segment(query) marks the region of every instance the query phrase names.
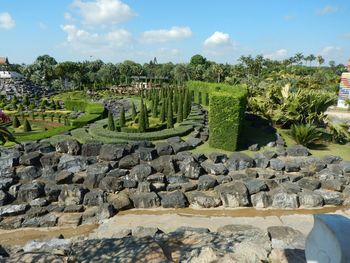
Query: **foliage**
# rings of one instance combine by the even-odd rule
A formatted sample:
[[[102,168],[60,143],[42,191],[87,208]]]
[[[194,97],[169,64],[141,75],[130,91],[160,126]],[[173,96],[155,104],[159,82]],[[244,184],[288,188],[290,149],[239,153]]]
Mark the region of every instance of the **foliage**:
[[[329,122],[327,126],[327,130],[329,131],[331,138],[332,141],[336,143],[343,144],[344,144],[350,141],[350,134],[348,130],[349,129],[347,125],[345,124],[336,124]]]
[[[34,132],[26,134],[20,135],[16,135],[16,140],[20,142],[31,141],[41,140],[42,139],[51,137],[56,135],[61,134],[74,128],[75,127],[69,126],[59,126],[61,127],[54,128],[46,131],[40,132]]]
[[[120,127],[125,127],[126,120],[125,117],[125,111],[123,106],[120,113],[119,123]]]
[[[32,131],[31,125],[30,124],[28,120],[26,119],[25,118],[23,126],[23,130],[24,132],[28,132]]]
[[[18,128],[20,126],[20,122],[17,116],[15,116],[13,117],[12,126],[14,128]]]
[[[168,100],[167,118],[167,128],[169,129],[174,127],[173,118],[173,110],[171,97],[169,97]]]
[[[145,132],[146,130],[146,124],[145,113],[145,109],[144,105],[143,98],[141,98],[141,102],[139,116],[139,131],[141,132]]]
[[[291,127],[291,134],[294,139],[297,143],[305,146],[309,146],[315,143],[321,139],[323,135],[323,132],[314,125],[308,123],[306,124],[293,124]]]
[[[14,142],[16,141],[13,135],[6,127],[1,125],[0,128],[0,141],[3,143],[5,143],[9,141]]]
[[[137,115],[136,107],[133,101],[132,104],[131,110],[132,110],[131,116],[134,121]]]
[[[112,112],[110,110],[108,113],[108,128],[110,131],[114,131],[115,130],[115,126]]]

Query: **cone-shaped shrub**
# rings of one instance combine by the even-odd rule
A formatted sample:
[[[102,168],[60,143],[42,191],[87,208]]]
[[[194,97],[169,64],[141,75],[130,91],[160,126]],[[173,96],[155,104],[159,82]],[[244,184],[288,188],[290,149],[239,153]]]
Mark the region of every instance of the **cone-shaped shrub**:
[[[160,120],[162,123],[165,122],[166,107],[165,100],[166,99],[162,99],[162,102],[160,114]]]
[[[23,130],[24,132],[28,132],[32,131],[31,125],[30,124],[28,120],[26,119],[25,118],[23,126]]]
[[[189,113],[188,107],[189,101],[189,96],[188,96],[189,94],[186,90],[185,92],[184,98],[183,109],[183,119],[186,119]]]
[[[131,115],[133,120],[135,120],[135,119],[137,115],[136,107],[133,101],[132,103],[132,110],[131,108],[132,112]]]
[[[114,122],[113,115],[110,110],[108,113],[108,129],[111,131],[115,131],[115,126]]]
[[[148,111],[146,103],[144,106],[145,112],[144,110],[145,115],[145,119],[146,129],[149,128],[149,124]]]
[[[178,102],[177,117],[177,123],[181,123],[183,120],[183,105],[182,94],[179,94]]]
[[[168,130],[169,128],[173,128],[174,127],[173,120],[173,109],[170,97],[169,98],[168,103],[167,118],[167,126]]]
[[[126,122],[125,117],[125,111],[123,106],[120,113],[120,117],[119,121],[120,127],[125,127]]]
[[[20,125],[19,118],[18,120],[17,116],[14,116],[12,123],[13,128],[18,128]]]
[[[146,130],[146,125],[145,114],[145,110],[142,96],[141,98],[141,101],[139,117],[139,131],[141,132],[145,132]]]

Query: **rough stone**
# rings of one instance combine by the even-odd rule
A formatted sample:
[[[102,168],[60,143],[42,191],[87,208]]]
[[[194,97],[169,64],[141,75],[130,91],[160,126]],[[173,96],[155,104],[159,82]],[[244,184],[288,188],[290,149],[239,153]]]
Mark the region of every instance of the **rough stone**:
[[[216,187],[215,186],[215,190],[219,195],[222,202],[225,207],[233,207],[245,206],[249,205],[248,191],[244,183],[238,181],[234,181],[229,183],[220,185]]]
[[[174,191],[172,192],[160,192],[159,195],[161,198],[161,203],[162,207],[167,208],[182,208],[186,207],[187,203],[187,201],[184,195],[181,191]]]

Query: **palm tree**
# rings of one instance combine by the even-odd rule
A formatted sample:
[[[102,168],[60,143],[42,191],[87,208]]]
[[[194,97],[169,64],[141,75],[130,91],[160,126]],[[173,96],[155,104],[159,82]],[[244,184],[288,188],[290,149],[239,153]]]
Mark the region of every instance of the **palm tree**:
[[[7,141],[11,141],[16,142],[16,141],[13,135],[6,127],[2,126],[0,126],[0,140],[3,144],[4,143]]]
[[[317,62],[318,60],[319,68],[325,61],[325,59],[320,55],[317,56]]]

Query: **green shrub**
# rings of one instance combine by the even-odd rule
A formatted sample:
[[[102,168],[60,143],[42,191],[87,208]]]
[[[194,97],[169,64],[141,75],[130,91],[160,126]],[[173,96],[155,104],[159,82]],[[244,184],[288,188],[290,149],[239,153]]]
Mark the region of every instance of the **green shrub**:
[[[30,124],[28,120],[26,119],[25,118],[23,126],[23,130],[24,132],[28,132],[32,131],[31,125]]]
[[[134,103],[135,102],[132,102],[132,106],[131,110],[132,110],[131,116],[134,121],[137,115],[136,107]]]
[[[19,119],[16,117],[18,116],[14,116],[13,118],[12,125],[13,128],[18,128],[20,125]]]
[[[74,128],[75,127],[67,126],[59,126],[61,127],[54,128],[47,131],[41,132],[32,132],[34,133],[20,135],[16,134],[16,140],[20,142],[29,141],[33,141],[40,140],[42,139],[51,137],[55,135],[61,134]]]
[[[108,113],[108,128],[110,131],[114,131],[115,130],[115,126],[112,112],[110,110]]]
[[[314,125],[313,125],[309,123],[307,124],[295,124],[291,126],[291,134],[294,139],[297,143],[305,146],[309,146],[313,144],[321,139],[323,135],[323,132]]]
[[[241,125],[246,107],[247,90],[245,86],[241,85],[233,86],[226,84],[209,83],[196,81],[191,81],[186,83],[190,92],[194,94],[194,102],[199,103],[203,101],[206,103],[206,95],[209,99],[209,131],[210,129],[209,144],[211,147],[231,151],[235,151],[237,147],[238,138],[241,127]]]
[[[119,124],[120,127],[125,127],[126,120],[125,119],[125,111],[123,106],[120,113]]]
[[[168,102],[167,118],[167,128],[169,129],[174,127],[173,118],[173,109],[172,104],[171,97],[169,97]]]

